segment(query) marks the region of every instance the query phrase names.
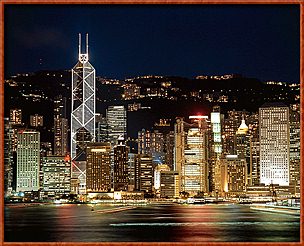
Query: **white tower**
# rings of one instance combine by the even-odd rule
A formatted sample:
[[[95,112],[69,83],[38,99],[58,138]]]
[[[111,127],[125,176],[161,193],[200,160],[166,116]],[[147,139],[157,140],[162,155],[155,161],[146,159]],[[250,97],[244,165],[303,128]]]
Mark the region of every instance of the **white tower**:
[[[77,63],[72,70],[72,89],[71,122],[71,148],[72,170],[72,178],[78,178],[80,186],[85,186],[85,176],[85,163],[83,163],[86,159],[86,147],[87,143],[95,141],[95,68],[89,63],[88,46],[88,34],[86,34],[86,49],[85,53],[81,53],[81,34],[79,34],[79,57]]]

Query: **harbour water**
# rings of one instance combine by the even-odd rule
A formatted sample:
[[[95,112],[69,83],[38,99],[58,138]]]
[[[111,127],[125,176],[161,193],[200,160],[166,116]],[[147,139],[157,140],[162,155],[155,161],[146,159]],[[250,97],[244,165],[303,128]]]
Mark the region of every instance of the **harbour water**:
[[[19,204],[5,206],[5,242],[12,242],[138,242],[300,242],[300,219],[298,215],[275,213],[251,209],[249,205],[224,204],[186,205],[177,204],[137,206],[120,208],[116,206],[106,205],[95,205],[93,210],[91,205],[64,204],[60,205],[42,204],[29,205]]]

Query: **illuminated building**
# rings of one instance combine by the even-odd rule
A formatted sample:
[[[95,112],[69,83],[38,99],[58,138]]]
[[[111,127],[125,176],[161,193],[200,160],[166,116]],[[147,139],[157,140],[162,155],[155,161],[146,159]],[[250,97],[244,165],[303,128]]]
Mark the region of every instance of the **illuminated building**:
[[[140,97],[140,87],[138,85],[134,84],[126,84],[123,86],[124,90],[123,99],[126,100],[136,99]]]
[[[139,190],[140,185],[139,184],[139,155],[137,154],[132,153],[128,153],[128,181],[129,179],[128,186],[128,190],[130,191]]]
[[[294,104],[290,106],[290,193],[296,195],[300,195],[300,104]]]
[[[174,170],[174,131],[170,131],[170,132],[166,134],[165,139],[165,145],[164,149],[165,155],[165,163],[169,166],[170,170]]]
[[[77,64],[72,68],[72,89],[71,122],[71,148],[72,170],[72,184],[79,184],[79,193],[86,193],[86,162],[85,164],[86,156],[86,148],[88,143],[95,141],[95,68],[89,63],[88,44],[88,33],[86,36],[86,52],[81,54],[81,34],[79,34],[79,55]]]
[[[277,184],[283,186],[289,186],[289,173],[290,149],[289,137],[290,133],[289,122],[289,108],[281,103],[265,103],[259,110],[259,117],[260,129],[259,127],[260,137],[260,183],[267,185],[273,184]]]
[[[224,190],[223,189],[221,181],[222,180],[221,173],[221,160],[220,160],[222,153],[222,120],[223,122],[222,116],[220,113],[220,107],[218,106],[214,106],[213,108],[213,112],[211,112],[211,136],[212,134],[211,141],[211,159],[209,163],[209,176],[210,188],[209,190],[215,195],[222,194],[220,193]]]
[[[96,132],[96,141],[99,142],[107,142],[108,140],[108,128],[107,121],[106,117],[104,117],[100,114],[98,118],[96,118],[96,125],[97,123]]]
[[[111,145],[108,143],[89,143],[87,146],[87,153],[86,176],[86,189],[87,193],[92,192],[106,192],[110,191],[111,187],[111,168],[110,161]]]
[[[251,184],[253,186],[259,186],[260,184],[260,149],[259,138],[252,137],[250,143],[250,164],[252,168],[250,185]]]
[[[108,127],[108,137],[109,141],[112,145],[116,145],[118,142],[118,138],[122,136],[125,140],[126,138],[127,120],[126,111],[124,107],[125,106],[109,106],[106,112],[106,115]]]
[[[40,160],[40,133],[35,131],[29,130],[24,130],[17,133],[18,144],[17,149],[17,185],[16,190],[17,192],[32,191],[39,191],[39,182]]]
[[[152,155],[153,161],[153,166],[164,163],[165,156],[164,149],[164,135],[160,132],[157,130],[151,131],[143,129],[142,130],[138,132],[138,153],[141,154],[145,154]]]
[[[125,145],[124,140],[122,137],[118,139],[118,143],[114,148],[114,191],[127,191],[128,189],[128,177],[129,179],[128,172],[128,156],[129,148]]]
[[[139,155],[139,190],[144,192],[147,193],[152,193],[153,179],[153,172],[152,161],[152,157],[148,155]]]
[[[154,170],[154,186],[155,190],[159,190],[160,188],[160,175],[162,171],[170,171],[170,169],[168,165],[164,164],[159,164],[161,165],[157,165]]]
[[[12,133],[13,133],[12,128],[12,124],[9,120],[8,118],[4,118],[4,189],[5,195],[10,195],[13,189],[13,174],[14,160],[13,156]]]
[[[250,160],[250,144],[251,138],[248,132],[248,126],[245,124],[244,115],[241,124],[238,129],[235,136],[236,154],[240,159],[245,159],[247,165],[248,177],[251,184],[251,182],[252,166]]]
[[[174,153],[173,151],[174,159],[174,171],[177,171],[179,174],[179,180],[180,188],[179,192],[181,192],[183,191],[181,187],[182,167],[184,165],[185,161],[184,153],[185,145],[185,123],[183,119],[184,118],[177,118],[174,127]]]
[[[67,150],[67,143],[68,135],[67,137],[68,127],[68,120],[66,114],[66,98],[61,95],[56,97],[55,96],[54,103],[54,155],[59,156],[63,156],[66,154]]]
[[[221,164],[221,169],[222,185],[224,192],[230,196],[234,196],[241,195],[245,194],[246,190],[247,180],[247,164],[245,159],[238,158],[238,156],[236,155],[227,155],[225,159],[224,158]]]
[[[61,156],[48,156],[42,158],[42,163],[43,185],[42,187],[44,192],[49,196],[59,196],[65,194],[70,194],[70,184],[71,166],[71,162],[69,157]]]
[[[43,125],[43,116],[36,114],[34,115],[30,115],[30,125],[33,127],[42,127]]]
[[[223,154],[227,155],[228,154],[236,154],[236,149],[235,136],[238,129],[241,124],[242,119],[246,120],[248,116],[247,112],[241,111],[231,110],[233,111],[228,111],[228,115],[224,122],[223,127],[222,125],[224,138],[223,139]]]
[[[161,171],[160,174],[160,197],[163,198],[170,198],[179,197],[179,176],[177,171]]]
[[[178,171],[180,176],[180,191],[187,192],[191,195],[195,195],[200,192],[208,192],[208,174],[207,151],[207,116],[192,116],[188,117],[192,120],[191,124],[185,122],[179,117],[175,125],[175,145],[174,149],[175,171]]]
[[[22,110],[20,109],[11,109],[10,112],[10,122],[14,125],[21,125],[22,123]]]

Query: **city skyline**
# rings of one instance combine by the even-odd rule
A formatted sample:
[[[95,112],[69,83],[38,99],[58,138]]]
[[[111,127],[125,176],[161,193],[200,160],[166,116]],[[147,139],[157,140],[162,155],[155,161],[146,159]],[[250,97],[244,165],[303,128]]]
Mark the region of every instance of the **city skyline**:
[[[186,61],[176,58],[163,70],[173,72],[172,76],[161,76],[154,71],[159,68],[145,64],[143,60],[132,78],[121,79],[98,76],[102,59],[112,62],[109,57],[102,57],[94,47],[104,47],[90,32],[90,45],[87,33],[84,53],[79,32],[78,55],[69,69],[48,70],[15,74],[4,81],[6,100],[4,118],[4,165],[5,233],[6,241],[70,241],[179,242],[207,241],[256,242],[288,242],[300,240],[301,163],[300,158],[300,84],[273,78],[265,82],[263,77],[272,73],[270,68],[277,68],[275,76],[282,76],[283,68],[277,64],[286,64],[287,59],[266,68],[255,78],[248,77],[248,70],[264,65],[256,63],[251,67],[247,62],[241,65],[250,69],[245,71],[216,73],[209,66],[207,74],[199,72],[191,79],[183,78],[182,74],[191,70],[168,70],[169,66]],[[223,56],[223,70],[230,63],[232,67],[249,54],[242,49],[247,45],[239,47],[240,56]],[[226,7],[209,6],[208,10],[219,10],[225,18],[233,13],[246,14],[241,6],[226,15]],[[191,40],[203,49],[207,48],[195,36],[202,31],[193,26]],[[74,46],[69,41],[58,60],[71,59],[69,49]],[[236,43],[229,38],[227,52],[247,34],[231,32],[238,39]],[[50,42],[59,50],[58,42],[49,35],[45,45]],[[133,53],[135,61],[144,54],[139,44],[138,52]],[[166,13],[177,14],[180,7],[166,8]],[[256,62],[260,58],[269,65],[267,55],[251,57]],[[261,7],[270,18],[269,9],[260,6],[253,6],[260,13]],[[146,23],[141,23],[137,26],[145,25],[147,32],[157,35]],[[38,55],[40,39],[35,45],[31,40],[32,47]],[[216,54],[210,62],[211,67],[219,64]],[[215,46],[222,48],[217,38],[210,34]],[[88,11],[84,23],[90,23],[92,12]],[[182,51],[172,44],[172,48],[184,59]],[[190,52],[191,60],[197,63],[199,57]],[[185,13],[190,15],[198,9],[189,8]],[[249,24],[239,23],[234,31]],[[141,15],[145,7],[135,6]],[[273,44],[273,51],[285,53]],[[146,65],[151,69],[149,74],[144,70]],[[109,48],[108,52],[115,56],[115,51]],[[39,58],[41,68],[45,60]],[[57,7],[51,5],[57,16]],[[194,45],[192,51],[201,51]],[[136,64],[125,62],[126,67]],[[111,73],[111,69],[105,66],[106,71]],[[43,53],[49,57],[49,50]],[[153,6],[153,11],[161,6]],[[186,41],[181,38],[177,43]],[[33,230],[33,225],[40,229]],[[191,23],[186,21],[184,27]]]
[[[120,79],[144,74],[173,75],[188,77],[194,77],[198,75],[224,74],[239,73],[250,77],[259,78],[264,81],[271,80],[284,81],[292,83],[299,82],[299,8],[295,5],[249,5],[215,6],[211,5],[193,6],[186,5],[176,6],[123,6],[119,5],[115,6],[32,6],[17,5],[5,7],[5,25],[6,58],[5,76],[44,69],[70,69],[71,65],[77,56],[74,46],[66,43],[76,43],[75,37],[80,32],[90,33],[92,40],[90,47],[93,51],[90,59],[98,71],[98,75]],[[79,23],[70,23],[75,17],[82,18],[87,21]],[[12,60],[12,52],[19,57]],[[28,57],[31,52],[31,62],[28,62]],[[101,20],[102,26],[96,26]],[[61,25],[57,25],[57,21],[61,21]],[[68,14],[64,9],[69,8]],[[65,59],[58,59],[61,55]],[[39,22],[34,20],[39,17]]]

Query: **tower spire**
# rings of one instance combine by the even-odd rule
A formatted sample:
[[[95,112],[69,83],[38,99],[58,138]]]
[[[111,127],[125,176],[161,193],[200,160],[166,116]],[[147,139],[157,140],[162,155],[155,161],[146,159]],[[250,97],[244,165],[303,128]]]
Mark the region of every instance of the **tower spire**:
[[[81,33],[79,33],[79,56],[81,53]]]
[[[88,56],[88,33],[86,33],[86,53]]]

